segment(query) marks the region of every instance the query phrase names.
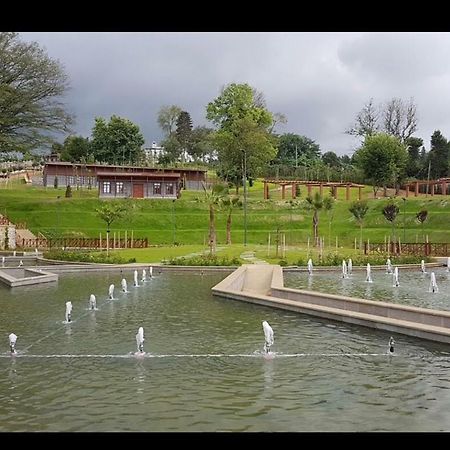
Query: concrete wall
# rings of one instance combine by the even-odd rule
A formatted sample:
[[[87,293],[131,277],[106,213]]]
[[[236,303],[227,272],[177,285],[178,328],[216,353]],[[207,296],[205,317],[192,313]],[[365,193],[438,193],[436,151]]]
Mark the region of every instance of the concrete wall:
[[[9,249],[14,250],[16,247],[16,230],[15,225],[10,225],[8,226],[0,226],[0,249],[8,250]],[[7,228],[8,238],[8,249],[5,249],[5,231]]]

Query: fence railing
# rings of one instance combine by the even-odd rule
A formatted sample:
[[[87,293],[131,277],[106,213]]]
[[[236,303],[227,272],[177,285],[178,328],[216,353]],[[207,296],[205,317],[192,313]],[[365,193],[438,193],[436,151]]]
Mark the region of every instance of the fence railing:
[[[107,245],[106,239],[92,238],[52,238],[48,239],[40,238],[34,239],[21,239],[16,242],[16,247],[24,249],[53,249],[63,248],[66,249],[106,249]],[[109,239],[109,249],[112,250],[120,248],[148,248],[148,238],[129,238],[127,239]]]
[[[400,243],[396,242],[384,243],[365,243],[364,245],[364,254],[376,254],[399,255],[429,256],[448,256],[450,251],[450,243]]]

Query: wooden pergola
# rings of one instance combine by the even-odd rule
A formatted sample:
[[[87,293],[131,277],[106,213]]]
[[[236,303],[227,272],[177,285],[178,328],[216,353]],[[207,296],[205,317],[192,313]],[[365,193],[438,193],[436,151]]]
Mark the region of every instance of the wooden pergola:
[[[296,199],[296,185],[307,185],[308,195],[311,195],[312,187],[319,187],[320,195],[323,195],[323,187],[331,187],[332,191],[332,197],[336,199],[337,197],[337,190],[340,186],[346,189],[346,200],[350,200],[350,189],[354,188],[358,188],[359,192],[358,191],[359,200],[362,200],[362,189],[365,185],[348,182],[334,182],[316,181],[294,180],[265,179],[263,180],[264,186],[264,199],[269,199],[269,184],[273,184],[281,186],[281,198],[285,199],[286,186],[291,186],[291,191],[292,199]]]
[[[421,186],[428,186],[427,192],[428,192],[433,196],[437,193],[441,195],[448,195],[447,193],[448,189],[448,185],[450,185],[450,178],[443,178],[436,180],[419,180],[405,183],[404,187],[406,192],[405,195],[407,198],[409,195],[410,187],[414,186],[414,195],[416,198],[419,194],[419,190]],[[440,192],[434,192],[436,191],[435,186],[441,186]]]

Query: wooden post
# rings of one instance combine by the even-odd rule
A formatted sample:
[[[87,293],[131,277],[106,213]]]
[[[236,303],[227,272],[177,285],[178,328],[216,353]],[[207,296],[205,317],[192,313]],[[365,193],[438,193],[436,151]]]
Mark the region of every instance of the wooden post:
[[[417,180],[415,183],[415,197],[417,197],[419,193],[419,183]]]
[[[102,250],[102,242],[101,231],[100,234],[100,239],[99,240],[100,250]]]
[[[124,247],[126,250],[127,246],[127,230],[125,230],[125,245]]]
[[[447,184],[444,180],[442,183],[442,195],[447,195]]]
[[[309,183],[307,186],[308,196],[311,196],[312,187]]]
[[[285,186],[284,184],[280,187],[282,188],[281,191],[282,199],[285,199]]]
[[[319,186],[319,190],[320,196],[323,196],[323,186],[322,182]]]
[[[270,244],[271,238],[271,234],[269,231],[268,240],[268,246],[267,255],[269,258],[270,254]]]
[[[362,187],[357,188],[359,189],[359,199],[361,202],[362,198]]]
[[[120,230],[118,233],[118,248],[120,249],[121,248],[120,239]]]
[[[133,235],[134,237],[133,233],[133,229],[131,232],[131,242],[130,246],[132,249],[134,245],[133,244]]]
[[[113,235],[113,248],[116,249],[116,232],[114,232]]]
[[[357,240],[355,236],[354,241],[354,249],[356,252],[357,246]]]
[[[350,200],[350,187],[347,183],[346,188],[346,199],[347,201]]]
[[[310,239],[308,236],[307,243],[307,257],[309,257],[310,240]]]
[[[405,188],[406,193],[405,191],[405,197],[408,198],[409,194],[409,186],[411,185],[407,184],[406,183]]]
[[[294,182],[291,186],[292,194],[292,199],[295,199],[296,197],[296,185]]]
[[[338,251],[338,236],[336,236],[336,251]]]

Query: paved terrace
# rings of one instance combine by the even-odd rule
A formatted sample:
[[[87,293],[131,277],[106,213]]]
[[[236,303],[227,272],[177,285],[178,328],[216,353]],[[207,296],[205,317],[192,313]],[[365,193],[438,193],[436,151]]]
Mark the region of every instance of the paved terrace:
[[[284,288],[283,272],[280,265],[243,265],[211,289],[213,294],[227,298],[296,312],[388,331],[440,342],[450,343],[450,312],[369,300],[303,290]]]

